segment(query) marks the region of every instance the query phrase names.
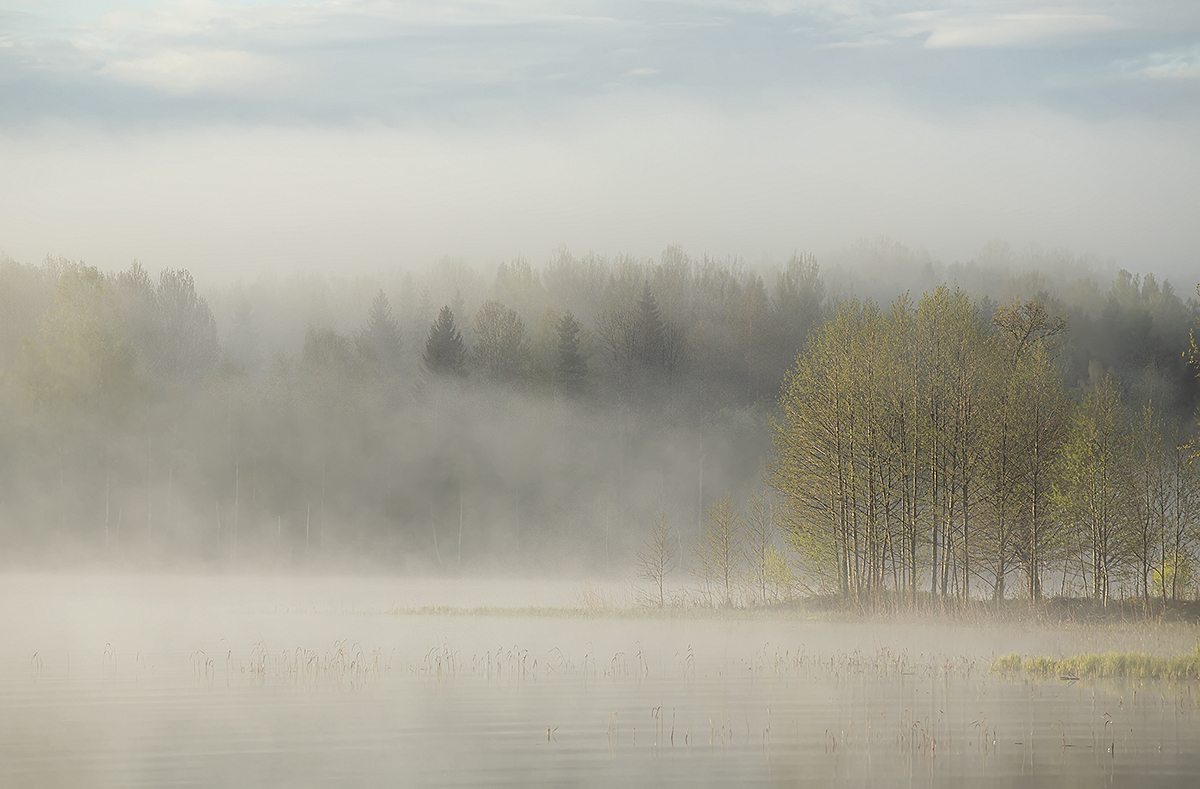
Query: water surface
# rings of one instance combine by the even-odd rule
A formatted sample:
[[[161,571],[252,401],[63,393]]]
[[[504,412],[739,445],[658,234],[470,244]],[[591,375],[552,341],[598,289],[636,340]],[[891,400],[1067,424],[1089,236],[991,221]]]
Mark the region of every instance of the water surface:
[[[769,619],[390,614],[395,607],[570,605],[579,590],[574,583],[372,579],[12,575],[0,577],[0,783],[27,786],[713,785],[996,786],[1194,785],[1200,770],[1200,732],[1194,683],[1011,680],[988,674],[989,659],[1010,652],[1059,655],[1117,649],[1173,654],[1192,650],[1198,633],[1186,625],[1129,625],[1086,630],[920,624],[833,623],[797,618]]]

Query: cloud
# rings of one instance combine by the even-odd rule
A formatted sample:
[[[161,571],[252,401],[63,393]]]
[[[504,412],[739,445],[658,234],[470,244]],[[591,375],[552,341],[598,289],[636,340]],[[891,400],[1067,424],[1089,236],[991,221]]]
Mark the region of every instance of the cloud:
[[[1115,30],[1123,25],[1111,16],[1098,14],[1018,13],[1014,14],[998,14],[943,18],[934,22],[930,33],[924,46],[931,49],[970,47],[1015,47],[1047,44],[1066,39]]]
[[[478,260],[569,246],[651,254],[676,241],[698,251],[740,254],[832,246],[881,231],[931,247],[948,257],[971,253],[992,236],[1192,263],[1200,237],[1187,211],[1196,204],[1200,170],[1195,135],[1199,22],[1191,0],[1136,4],[1097,0],[1082,10],[1023,0],[833,0],[829,2],[583,2],[454,0],[220,3],[95,0],[111,10],[95,12],[91,4],[38,6],[0,34],[11,45],[0,52],[0,247],[29,260],[53,252],[121,266],[134,256],[168,265],[239,267],[277,260],[321,267],[345,261],[423,261],[448,253]]]
[[[1190,48],[1166,52],[1152,53],[1144,57],[1119,61],[1116,65],[1127,74],[1156,79],[1174,79],[1193,80],[1200,79],[1200,45],[1195,45]]]
[[[147,56],[110,62],[100,69],[101,75],[110,75],[121,81],[151,87],[172,95],[183,95],[204,92],[239,92],[248,87],[264,83],[285,73],[286,67],[266,56],[249,52],[216,49],[191,51],[179,49],[168,49]]]
[[[1197,29],[1197,21],[1184,0],[1136,6],[1111,0],[1096,0],[1084,10],[1025,0],[756,0],[665,0],[661,2],[542,0],[346,0],[222,3],[205,0],[129,4],[121,0],[97,0],[98,6],[38,6],[4,32],[15,45],[0,50],[0,104],[13,110],[0,118],[0,127],[33,118],[93,116],[113,124],[165,119],[193,122],[344,122],[448,118],[480,124],[498,113],[549,115],[621,91],[657,90],[671,97],[700,97],[716,106],[740,107],[823,90],[878,88],[951,110],[1016,99],[1033,105],[1112,106],[1128,99],[1101,86],[1122,79],[1111,64],[1138,51],[1171,50],[1157,41]],[[1190,65],[1147,62],[1146,75],[1188,75]],[[1031,61],[1029,52],[1066,43],[1087,43]],[[1179,98],[1163,90],[1154,100],[1164,107]],[[987,63],[971,54],[982,47],[996,53]],[[1127,97],[1139,112],[1149,109],[1144,98]]]

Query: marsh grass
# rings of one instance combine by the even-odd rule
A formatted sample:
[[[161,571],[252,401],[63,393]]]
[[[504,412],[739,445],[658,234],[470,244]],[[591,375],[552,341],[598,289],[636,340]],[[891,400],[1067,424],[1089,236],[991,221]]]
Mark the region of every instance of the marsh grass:
[[[1118,678],[1186,680],[1200,679],[1200,642],[1190,655],[1166,657],[1130,652],[1113,652],[1094,654],[1084,654],[1058,659],[1047,656],[1037,656],[1024,659],[1015,653],[998,658],[989,665],[993,674],[1008,676],[1025,675],[1037,678],[1050,678],[1057,677],[1065,679]]]

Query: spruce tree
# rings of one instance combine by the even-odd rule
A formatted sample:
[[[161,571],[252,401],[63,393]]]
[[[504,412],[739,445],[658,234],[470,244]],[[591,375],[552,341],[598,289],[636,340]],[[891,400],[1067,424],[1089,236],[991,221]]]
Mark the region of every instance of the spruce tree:
[[[558,323],[558,352],[555,367],[555,383],[564,393],[577,394],[582,391],[588,370],[587,362],[579,352],[579,335],[581,328],[571,312],[567,311]]]
[[[398,372],[403,345],[400,328],[394,317],[390,303],[384,291],[380,290],[372,301],[367,322],[361,336],[382,367],[388,372],[393,373]]]
[[[466,350],[460,332],[455,326],[453,313],[448,305],[442,308],[430,329],[423,358],[424,365],[429,372],[435,375],[460,377],[465,375]]]
[[[638,304],[636,352],[638,359],[649,368],[663,367],[664,327],[656,300],[647,281],[644,286],[643,294]]]

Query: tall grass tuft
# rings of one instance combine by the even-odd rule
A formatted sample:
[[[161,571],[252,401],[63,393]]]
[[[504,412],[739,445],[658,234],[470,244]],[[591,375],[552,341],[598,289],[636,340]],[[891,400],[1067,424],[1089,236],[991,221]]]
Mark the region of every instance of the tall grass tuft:
[[[1194,680],[1200,679],[1200,642],[1191,654],[1169,657],[1163,657],[1131,652],[1112,652],[1096,654],[1084,654],[1058,659],[1046,656],[1039,656],[1023,659],[1015,653],[997,658],[990,665],[991,673],[999,675],[1023,674],[1038,678],[1058,677],[1075,678],[1120,678]]]

